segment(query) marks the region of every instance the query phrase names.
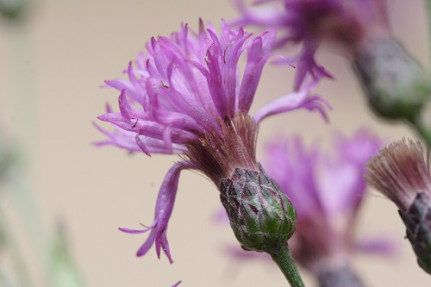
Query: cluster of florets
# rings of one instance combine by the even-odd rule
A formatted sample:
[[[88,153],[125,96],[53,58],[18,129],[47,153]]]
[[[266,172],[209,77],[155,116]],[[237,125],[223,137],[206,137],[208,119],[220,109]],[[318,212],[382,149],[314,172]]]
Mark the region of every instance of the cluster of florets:
[[[259,171],[255,156],[255,146],[257,134],[257,126],[261,120],[272,115],[301,108],[316,110],[324,115],[327,104],[318,96],[311,92],[317,81],[312,81],[305,84],[297,91],[282,97],[258,110],[253,117],[248,115],[263,68],[269,57],[275,38],[274,32],[266,32],[255,38],[241,28],[234,30],[230,28],[223,22],[222,31],[219,37],[213,28],[205,28],[201,20],[198,32],[194,32],[186,25],[182,26],[181,30],[168,37],[153,38],[146,46],[147,51],[139,54],[134,65],[130,63],[127,70],[128,80],[121,79],[105,81],[107,85],[120,91],[118,102],[119,112],[114,112],[109,107],[107,113],[99,117],[100,120],[113,124],[116,128],[112,131],[99,128],[108,138],[97,145],[114,145],[132,151],[141,151],[148,155],[152,153],[179,154],[185,159],[175,164],[168,172],[159,193],[157,201],[154,221],[149,227],[142,230],[120,229],[129,233],[143,233],[151,230],[149,237],[138,251],[138,255],[144,255],[154,243],[159,256],[161,248],[172,262],[166,234],[168,222],[173,209],[180,171],[184,169],[196,169],[201,171],[219,187],[222,180],[231,178],[236,168]],[[240,56],[247,52],[245,69],[241,72],[238,65]]]

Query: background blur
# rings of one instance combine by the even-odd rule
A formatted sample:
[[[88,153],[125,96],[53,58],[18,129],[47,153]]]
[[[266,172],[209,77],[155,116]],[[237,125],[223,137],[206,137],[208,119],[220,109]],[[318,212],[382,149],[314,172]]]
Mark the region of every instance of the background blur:
[[[90,286],[116,287],[121,286],[169,286],[181,279],[184,286],[287,286],[276,265],[260,261],[238,262],[226,255],[225,248],[237,243],[230,228],[213,224],[214,212],[221,206],[216,188],[200,174],[186,171],[182,174],[174,213],[170,222],[168,235],[175,263],[171,266],[165,256],[158,260],[153,249],[144,258],[135,258],[135,252],[146,237],[118,232],[117,227],[139,227],[138,223],[151,223],[158,189],[166,172],[176,157],[154,155],[151,159],[142,154],[131,155],[114,147],[96,148],[90,143],[104,138],[91,124],[103,113],[105,102],[117,103],[116,91],[99,88],[105,79],[120,77],[123,70],[151,36],[167,35],[185,22],[196,30],[199,16],[219,27],[220,18],[231,19],[237,15],[228,1],[168,0],[89,0],[41,0],[31,2],[23,24],[14,25],[2,18],[0,26],[0,130],[18,141],[29,157],[28,182],[38,206],[44,229],[50,232],[60,219],[66,222],[73,254]],[[370,113],[349,67],[343,59],[324,52],[318,56],[337,81],[324,81],[317,90],[333,105],[328,126],[317,115],[301,111],[270,118],[261,125],[258,145],[259,153],[263,142],[279,131],[303,136],[307,142],[321,141],[330,149],[329,135],[338,130],[349,136],[360,127],[367,127],[389,142],[406,136],[415,137],[402,123],[383,123]],[[394,205],[375,192],[371,192],[363,211],[358,234],[366,237],[375,234],[391,235],[400,242],[401,250],[397,257],[388,259],[361,256],[353,264],[369,286],[429,286],[431,279],[416,265],[414,255],[408,242],[402,239],[405,231]],[[426,25],[423,1],[389,0],[389,11],[393,31],[407,47],[409,51],[428,67]],[[291,91],[294,71],[288,68],[266,66],[252,111],[273,99]],[[1,205],[8,211],[23,250],[30,260],[37,262],[38,253],[31,249],[29,231],[16,211],[13,190],[2,197]],[[38,281],[42,277],[37,267],[32,274]],[[306,281],[310,284],[310,279],[304,273]]]

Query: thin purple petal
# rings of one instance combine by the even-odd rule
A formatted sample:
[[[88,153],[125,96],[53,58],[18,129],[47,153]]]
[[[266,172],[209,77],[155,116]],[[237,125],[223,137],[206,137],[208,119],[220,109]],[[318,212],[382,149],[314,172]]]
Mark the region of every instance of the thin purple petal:
[[[317,110],[321,114],[324,119],[327,119],[326,108],[330,107],[328,103],[320,97],[315,95],[310,95],[310,86],[296,92],[289,94],[274,101],[259,109],[256,113],[254,117],[257,123],[270,116],[298,109],[304,108],[310,110]]]
[[[180,173],[183,169],[187,169],[194,168],[193,163],[186,161],[182,161],[172,166],[168,172],[160,189],[156,205],[155,214],[155,218],[152,224],[149,228],[142,230],[138,230],[122,228],[120,230],[127,233],[135,234],[144,233],[151,229],[150,235],[137,252],[137,256],[144,256],[155,242],[158,257],[160,258],[160,249],[163,249],[171,264],[173,262],[166,234],[169,220],[173,210],[178,184]]]

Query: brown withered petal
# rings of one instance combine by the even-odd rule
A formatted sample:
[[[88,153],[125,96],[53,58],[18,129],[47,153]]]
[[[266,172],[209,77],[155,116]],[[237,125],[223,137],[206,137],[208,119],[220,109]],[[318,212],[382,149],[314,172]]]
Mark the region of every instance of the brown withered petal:
[[[249,115],[243,114],[238,114],[232,119],[224,119],[220,125],[222,129],[223,137],[215,132],[208,132],[201,138],[199,142],[187,144],[187,148],[186,157],[196,164],[216,185],[219,185],[222,178],[229,178],[233,173],[236,168],[240,167],[255,171],[259,170],[255,157],[256,141],[258,128],[256,122]]]
[[[366,179],[367,182],[394,202],[400,210],[405,211],[410,207],[418,193],[424,193],[431,197],[431,178],[429,166],[429,154],[424,155],[424,151],[420,143],[405,138],[390,144],[390,145],[380,150],[378,155],[374,156],[367,164]]]

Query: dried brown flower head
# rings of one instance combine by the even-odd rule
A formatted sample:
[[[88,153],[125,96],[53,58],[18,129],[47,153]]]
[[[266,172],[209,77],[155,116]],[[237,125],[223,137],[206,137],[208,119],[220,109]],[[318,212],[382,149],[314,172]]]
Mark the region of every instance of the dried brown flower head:
[[[380,150],[378,155],[375,156],[368,162],[366,176],[366,181],[372,186],[382,193],[394,202],[400,210],[407,210],[411,205],[419,193],[424,193],[431,197],[431,178],[429,164],[429,156],[428,151],[424,157],[424,151],[420,143],[409,140],[403,139],[392,143],[388,146]]]

